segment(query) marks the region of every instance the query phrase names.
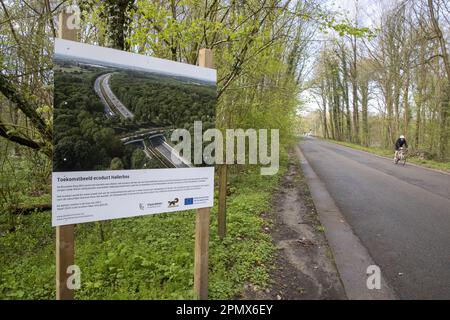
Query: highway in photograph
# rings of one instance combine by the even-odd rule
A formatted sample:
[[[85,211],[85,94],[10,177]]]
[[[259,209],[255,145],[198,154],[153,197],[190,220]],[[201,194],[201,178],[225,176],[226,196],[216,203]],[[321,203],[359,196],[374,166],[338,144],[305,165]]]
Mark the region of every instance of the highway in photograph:
[[[177,152],[167,143],[163,133],[168,128],[163,127],[159,128],[154,128],[143,133],[131,133],[121,139],[124,144],[138,144],[142,147],[147,157],[151,159],[156,159],[165,167],[185,168],[191,166],[188,161],[179,156]],[[133,119],[134,117],[133,113],[122,103],[112,91],[109,85],[109,81],[113,73],[108,73],[102,75],[97,78],[94,84],[94,89],[104,105],[105,115],[109,118],[118,115],[125,119]]]
[[[122,117],[127,118],[132,118],[134,117],[133,113],[126,108],[123,104],[115,95],[112,91],[109,85],[109,81],[113,73],[107,73],[97,78],[94,85],[94,89],[97,94],[100,98],[102,102],[105,106],[105,112],[107,116],[111,116],[115,113],[119,113]]]

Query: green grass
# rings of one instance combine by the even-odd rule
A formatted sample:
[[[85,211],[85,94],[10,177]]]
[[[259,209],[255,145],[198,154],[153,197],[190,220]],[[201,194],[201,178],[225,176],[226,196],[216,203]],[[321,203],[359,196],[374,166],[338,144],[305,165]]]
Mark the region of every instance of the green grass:
[[[373,147],[366,147],[356,144],[347,142],[339,141],[329,139],[325,139],[328,141],[337,144],[349,147],[355,149],[364,151],[382,156],[388,157],[389,158],[393,158],[394,152],[393,150],[389,150],[381,148]],[[421,159],[417,157],[409,156],[408,155],[407,162],[417,164],[429,168],[450,172],[450,162],[441,162],[432,160]]]
[[[81,224],[76,227],[76,263],[81,269],[81,287],[75,294],[77,299],[193,299],[194,236],[195,211],[175,213],[116,220],[106,222]],[[285,172],[287,160],[284,154],[280,171],[277,176],[260,176],[258,167],[251,167],[240,173],[230,175],[232,194],[228,197],[227,212],[227,235],[223,242],[218,239],[216,219],[217,207],[213,208],[211,215],[209,258],[209,295],[211,299],[228,299],[238,296],[247,282],[262,287],[267,286],[274,249],[270,235],[262,232],[262,228],[271,222],[261,217],[261,213],[270,210],[272,194],[278,185],[280,176]],[[0,299],[55,299],[55,229],[51,227],[51,212],[42,212],[18,217],[16,231],[0,233]]]

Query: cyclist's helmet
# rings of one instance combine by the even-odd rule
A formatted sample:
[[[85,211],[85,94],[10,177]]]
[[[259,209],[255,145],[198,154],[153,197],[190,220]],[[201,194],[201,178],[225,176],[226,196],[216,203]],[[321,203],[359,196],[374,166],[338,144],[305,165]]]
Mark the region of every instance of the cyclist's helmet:
[[[405,136],[404,135],[400,135],[400,139],[405,139]]]

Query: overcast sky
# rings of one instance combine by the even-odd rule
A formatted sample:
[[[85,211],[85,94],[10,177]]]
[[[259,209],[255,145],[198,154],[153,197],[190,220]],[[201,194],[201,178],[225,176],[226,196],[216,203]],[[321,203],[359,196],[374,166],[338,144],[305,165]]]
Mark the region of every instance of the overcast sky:
[[[372,27],[377,25],[380,17],[381,8],[385,8],[393,6],[396,3],[400,2],[402,0],[335,0],[333,1],[328,1],[329,5],[328,6],[334,10],[341,12],[345,14],[350,18],[354,18],[357,10],[358,12],[359,22],[363,26],[368,27]]]

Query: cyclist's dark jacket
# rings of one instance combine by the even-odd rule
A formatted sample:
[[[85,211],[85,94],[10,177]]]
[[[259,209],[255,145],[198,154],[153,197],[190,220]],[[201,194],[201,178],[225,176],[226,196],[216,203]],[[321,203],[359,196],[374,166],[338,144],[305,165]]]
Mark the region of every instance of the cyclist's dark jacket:
[[[395,146],[395,150],[400,150],[398,149],[404,146],[407,148],[408,148],[408,146],[406,140],[407,139],[400,139],[400,138],[396,141]]]

